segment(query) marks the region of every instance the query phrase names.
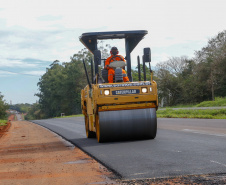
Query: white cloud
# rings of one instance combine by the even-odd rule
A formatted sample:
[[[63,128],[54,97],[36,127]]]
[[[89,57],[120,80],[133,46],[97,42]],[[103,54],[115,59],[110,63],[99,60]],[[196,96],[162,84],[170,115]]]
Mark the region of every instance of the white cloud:
[[[23,74],[34,75],[35,76],[39,76],[43,75],[46,71],[27,71],[23,72]]]
[[[13,75],[17,75],[15,73],[2,70],[0,70],[0,77],[7,77]]]
[[[37,67],[37,64],[34,64],[21,61],[22,60],[15,59],[11,60],[13,59],[8,60],[10,59],[4,59],[0,58],[0,67],[4,67],[17,68],[33,68]]]

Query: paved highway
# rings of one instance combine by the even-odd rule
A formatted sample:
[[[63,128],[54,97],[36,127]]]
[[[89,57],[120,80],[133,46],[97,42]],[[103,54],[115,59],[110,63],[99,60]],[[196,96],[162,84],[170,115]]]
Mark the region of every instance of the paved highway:
[[[35,120],[32,122],[42,125],[57,133],[81,148],[102,163],[119,174],[125,179],[129,179],[161,177],[168,177],[182,175],[209,174],[226,173],[226,120],[189,119],[172,119],[158,118],[158,130],[157,137],[153,140],[124,141],[120,142],[99,143],[94,139],[86,139],[85,135],[84,118],[82,117],[75,117],[73,118],[66,118],[39,120]]]

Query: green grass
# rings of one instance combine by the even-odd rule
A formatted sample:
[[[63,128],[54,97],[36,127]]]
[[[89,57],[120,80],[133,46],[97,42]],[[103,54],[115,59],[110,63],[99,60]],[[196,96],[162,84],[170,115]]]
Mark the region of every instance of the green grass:
[[[0,120],[0,126],[8,125],[5,123],[9,122],[6,120]]]
[[[217,97],[216,96],[215,101],[204,101],[198,104],[192,104],[182,105],[178,105],[167,107],[162,107],[165,108],[182,108],[197,107],[217,107],[226,106],[226,97],[222,98],[223,97]]]
[[[185,105],[178,105],[167,107],[162,107],[165,109],[166,108],[170,108],[168,109],[173,108],[183,108],[196,107],[196,105],[194,104],[187,104]]]
[[[165,109],[163,110],[158,110],[157,113],[157,117],[160,118],[195,118],[212,119],[226,119],[226,109],[215,109],[197,110],[187,110],[181,109],[177,110],[169,109]]]
[[[64,118],[77,117],[82,117],[84,115],[82,114],[78,114],[76,115],[72,115],[60,117],[53,117],[56,118]]]
[[[222,98],[221,97],[217,97],[216,96],[215,101],[207,101],[201,102],[201,103],[196,105],[196,107],[213,107],[226,106],[226,97]]]

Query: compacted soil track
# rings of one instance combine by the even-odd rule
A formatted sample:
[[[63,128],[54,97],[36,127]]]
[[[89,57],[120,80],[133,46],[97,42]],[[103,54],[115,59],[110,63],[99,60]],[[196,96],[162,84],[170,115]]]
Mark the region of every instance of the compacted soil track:
[[[115,176],[103,166],[80,150],[53,133],[42,127],[26,121],[14,121],[9,129],[0,140],[0,185],[17,184],[33,184],[31,185],[39,184],[74,184],[117,184],[112,180],[108,178]]]

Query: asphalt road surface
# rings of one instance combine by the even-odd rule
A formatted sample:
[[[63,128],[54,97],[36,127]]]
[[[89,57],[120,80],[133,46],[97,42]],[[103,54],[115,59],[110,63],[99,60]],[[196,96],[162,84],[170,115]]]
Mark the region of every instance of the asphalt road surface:
[[[33,122],[48,128],[57,133],[81,148],[106,166],[119,174],[122,178],[127,179],[170,177],[182,175],[209,174],[213,174],[226,173],[226,120],[191,119],[174,119],[158,118],[158,128],[157,137],[153,140],[124,141],[119,142],[99,143],[95,139],[87,139],[85,135],[84,118],[82,117],[74,117],[72,118],[66,118],[39,120],[34,120]]]

